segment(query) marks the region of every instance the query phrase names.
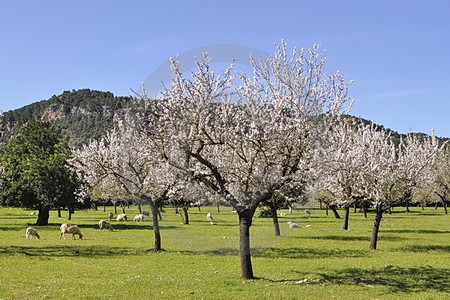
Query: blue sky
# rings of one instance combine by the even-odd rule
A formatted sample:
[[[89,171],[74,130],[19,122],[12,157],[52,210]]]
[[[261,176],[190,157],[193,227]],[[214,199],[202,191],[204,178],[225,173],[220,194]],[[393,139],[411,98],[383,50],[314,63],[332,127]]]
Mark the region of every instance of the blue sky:
[[[352,114],[372,120],[400,132],[411,130],[430,133],[432,128],[436,129],[437,135],[450,137],[449,114],[450,104],[450,1],[379,0],[267,1],[131,1],[92,0],[62,1],[18,1],[2,1],[0,13],[0,110],[6,111],[57,95],[66,90],[88,88],[112,92],[117,95],[130,95],[130,88],[135,89],[172,56],[213,45],[231,44],[237,50],[232,53],[251,48],[270,53],[274,51],[274,44],[283,39],[291,46],[308,47],[319,42],[327,51],[329,72],[339,70],[349,80],[354,80],[350,93],[355,100]]]

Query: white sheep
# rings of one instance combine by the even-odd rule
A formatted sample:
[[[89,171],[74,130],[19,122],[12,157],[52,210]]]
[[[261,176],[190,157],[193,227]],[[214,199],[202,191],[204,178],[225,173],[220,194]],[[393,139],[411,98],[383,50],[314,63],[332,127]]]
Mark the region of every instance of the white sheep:
[[[31,216],[33,216],[37,213],[35,212],[30,212],[29,215]]]
[[[125,214],[120,214],[118,215],[116,220],[119,222],[123,221],[127,221],[127,215]]]
[[[281,211],[280,216],[286,216],[287,214],[282,212]]]
[[[143,221],[144,219],[144,215],[142,214],[138,214],[137,216],[136,214],[133,220],[135,222]]]
[[[114,215],[111,211],[108,215],[109,221],[112,221],[112,219],[114,216]]]
[[[25,235],[26,239],[30,238],[31,240],[33,236],[37,238],[38,239],[40,239],[40,236],[35,228],[32,228],[30,227],[26,229],[26,233]]]
[[[289,228],[299,228],[300,226],[296,223],[294,223],[290,221],[286,223],[289,225]]]
[[[207,215],[206,219],[211,222],[209,223],[212,225],[216,225],[216,224],[213,218],[211,213],[207,213]]]
[[[100,230],[107,229],[110,231],[113,231],[112,225],[107,221],[106,220],[103,220],[99,221],[99,226]]]
[[[61,231],[60,236],[60,240],[63,236],[65,240],[65,233],[72,234],[72,239],[75,239],[75,235],[78,235],[80,240],[84,236],[82,235],[80,230],[78,226],[65,223],[63,224],[62,224],[60,228]]]
[[[146,216],[147,217],[151,216],[149,215],[151,214],[147,211],[142,211],[142,215]]]
[[[304,214],[308,215],[306,217],[306,218],[310,218],[311,212],[309,209],[305,209],[304,212]]]

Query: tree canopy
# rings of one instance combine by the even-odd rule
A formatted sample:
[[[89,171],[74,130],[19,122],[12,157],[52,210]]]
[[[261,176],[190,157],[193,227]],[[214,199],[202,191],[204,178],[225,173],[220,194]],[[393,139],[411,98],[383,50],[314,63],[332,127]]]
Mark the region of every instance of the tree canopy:
[[[59,133],[51,128],[50,124],[37,121],[33,121],[22,126],[15,136],[10,139],[0,150],[0,165],[1,169],[0,178],[0,205],[29,208],[39,210],[38,219],[36,225],[48,225],[48,213],[51,207],[56,205],[60,206],[73,207],[78,199],[76,194],[80,181],[76,173],[71,167],[68,160],[71,156],[71,152],[66,140],[62,139]]]

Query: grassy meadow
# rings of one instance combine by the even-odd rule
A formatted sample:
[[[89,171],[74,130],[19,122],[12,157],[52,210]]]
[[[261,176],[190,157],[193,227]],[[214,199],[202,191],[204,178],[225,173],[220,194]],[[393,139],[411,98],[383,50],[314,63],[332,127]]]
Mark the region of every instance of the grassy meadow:
[[[241,280],[237,250],[238,236],[237,216],[224,206],[219,214],[213,207],[202,207],[201,212],[194,208],[190,209],[190,225],[182,225],[180,216],[175,213],[173,208],[166,208],[161,223],[162,244],[165,251],[157,253],[152,251],[153,237],[150,219],[137,223],[130,221],[119,224],[113,220],[114,232],[98,230],[98,221],[106,217],[111,208],[104,212],[100,206],[98,211],[88,210],[75,212],[70,223],[79,225],[84,236],[84,240],[59,240],[59,225],[67,221],[67,213],[63,211],[63,218],[58,218],[56,212],[51,211],[50,226],[37,228],[42,239],[25,240],[25,229],[34,223],[36,216],[29,216],[30,211],[14,208],[0,208],[0,299],[259,299],[450,299],[450,216],[444,215],[442,210],[413,208],[412,213],[404,213],[404,208],[396,208],[391,215],[386,215],[381,226],[378,251],[368,250],[373,220],[373,214],[366,220],[361,213],[351,213],[349,231],[342,230],[342,220],[326,215],[324,210],[312,209],[311,218],[307,219],[301,210],[280,218],[282,237],[274,237],[271,219],[255,218],[251,229],[254,273],[258,280]],[[211,211],[218,225],[210,225],[205,217]],[[130,220],[138,212],[135,206],[126,211]],[[297,222],[301,228],[289,229],[286,221]]]

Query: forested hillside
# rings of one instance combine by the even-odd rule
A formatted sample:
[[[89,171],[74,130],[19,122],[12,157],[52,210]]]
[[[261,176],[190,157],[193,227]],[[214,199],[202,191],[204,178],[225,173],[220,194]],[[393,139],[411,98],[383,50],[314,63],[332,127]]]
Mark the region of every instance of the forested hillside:
[[[138,104],[130,97],[116,97],[112,92],[105,92],[86,89],[66,91],[59,96],[54,95],[50,99],[37,102],[12,111],[4,112],[1,126],[2,130],[11,132],[12,128],[32,120],[39,120],[50,122],[66,136],[69,138],[71,145],[77,147],[91,139],[100,137],[110,129],[116,121],[122,117],[125,111],[134,110]],[[3,138],[7,138],[9,134],[5,134]]]
[[[68,137],[71,146],[78,147],[92,139],[98,138],[104,134],[113,127],[114,123],[121,119],[125,112],[132,112],[137,110],[140,104],[131,97],[117,96],[110,92],[106,92],[87,89],[67,91],[58,96],[54,95],[50,99],[39,101],[15,110],[4,112],[0,126],[0,141],[8,138],[16,126],[32,120],[41,120],[47,122],[51,122],[55,127],[61,131],[63,135]],[[358,118],[347,114],[344,118],[351,121],[355,124],[363,124],[367,125],[372,122],[362,118]],[[383,130],[390,133],[394,139],[398,141],[402,135],[397,132],[380,125],[376,125],[379,130]],[[417,133],[420,135],[427,135],[422,133]],[[4,132],[3,137],[1,133]]]

